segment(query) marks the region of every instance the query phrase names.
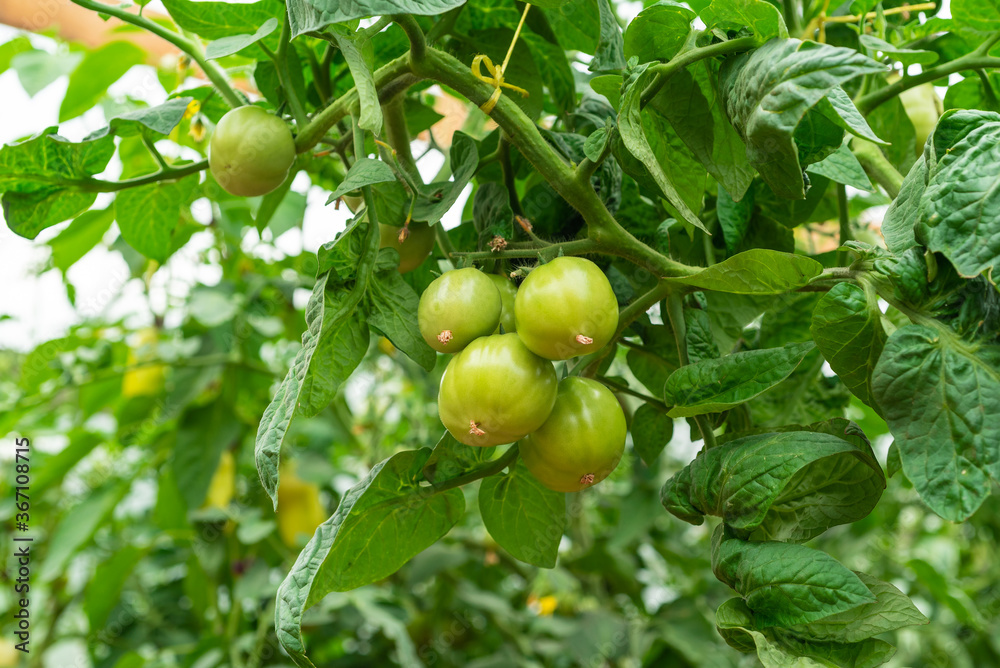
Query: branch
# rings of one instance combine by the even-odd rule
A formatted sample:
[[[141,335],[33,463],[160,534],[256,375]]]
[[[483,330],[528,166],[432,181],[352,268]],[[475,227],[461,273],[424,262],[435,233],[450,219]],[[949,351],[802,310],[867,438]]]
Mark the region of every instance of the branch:
[[[404,111],[402,97],[396,96],[383,105],[383,115],[386,138],[400,164],[401,169],[406,171],[407,175],[413,179],[419,180],[421,177],[416,165],[411,149],[411,142]]]
[[[885,189],[891,198],[895,199],[899,194],[904,178],[889,161],[878,146],[865,140],[852,140],[851,145],[852,151],[870,178]]]
[[[230,84],[223,70],[214,62],[206,59],[200,45],[173,31],[168,29],[153,21],[131,13],[119,7],[103,4],[94,0],[71,0],[74,4],[96,12],[114,17],[152,33],[169,42],[191,57],[199,66],[223,96],[231,107],[235,108],[246,104],[245,100]]]
[[[51,181],[56,184],[70,186],[85,192],[109,193],[158,182],[179,179],[201,171],[208,167],[208,159],[178,167],[163,169],[148,175],[120,181],[106,181],[92,178],[75,180]]]
[[[564,255],[583,255],[602,251],[601,246],[589,238],[552,244],[542,247],[515,248],[501,251],[459,252],[451,253],[455,256],[471,260],[484,259],[527,258],[533,258],[543,251],[549,253],[561,250]]]
[[[657,76],[647,87],[640,99],[640,107],[645,107],[660,90],[673,74],[700,60],[717,56],[730,54],[749,50],[757,46],[755,37],[744,37],[701,47],[677,54],[670,62],[650,66],[650,71],[655,72]]]
[[[497,474],[505,468],[513,465],[519,454],[518,444],[514,443],[500,457],[485,464],[461,476],[431,486],[427,489],[432,495],[455,488],[483,478]]]
[[[671,407],[661,400],[637,391],[633,390],[629,387],[623,385],[603,376],[599,376],[595,379],[614,391],[619,392],[638,398],[665,413],[669,412]]]
[[[424,59],[427,50],[425,35],[414,17],[408,14],[398,14],[391,17],[392,21],[396,23],[403,29],[411,45],[410,52],[410,58],[414,61],[419,61]]]

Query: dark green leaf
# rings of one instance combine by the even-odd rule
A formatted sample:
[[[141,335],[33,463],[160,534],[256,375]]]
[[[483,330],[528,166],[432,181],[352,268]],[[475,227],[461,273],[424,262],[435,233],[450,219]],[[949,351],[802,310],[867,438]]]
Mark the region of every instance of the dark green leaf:
[[[358,118],[358,124],[362,129],[371,131],[376,135],[381,135],[383,123],[382,110],[374,80],[374,54],[371,41],[350,31],[343,26],[334,26],[329,32],[348,64],[360,102],[360,114]]]
[[[644,404],[635,411],[629,431],[631,435],[635,451],[647,466],[652,467],[673,435],[673,419],[660,409],[648,404]]]
[[[173,483],[179,491],[186,509],[197,510],[203,505],[222,453],[240,438],[243,427],[229,406],[219,400],[204,406],[188,410],[181,419],[177,432],[177,447],[171,451],[167,469],[173,474]]]
[[[476,447],[464,445],[456,440],[449,432],[445,432],[433,450],[423,469],[423,473],[429,482],[437,484],[456,478],[469,472],[478,466],[490,460],[495,453],[496,447]]]
[[[705,515],[719,516],[736,537],[801,542],[811,539],[833,526],[851,523],[866,517],[878,502],[885,487],[885,478],[868,442],[857,426],[842,418],[833,423],[820,423],[816,432],[809,427],[799,427],[794,431],[749,435],[701,452],[693,462],[666,482],[661,493],[662,504],[674,515],[693,524],[701,524]]]
[[[622,34],[613,5],[610,0],[596,0],[599,12],[600,30],[597,49],[588,69],[593,72],[600,72],[624,69],[626,64],[624,54],[624,46]]]
[[[746,351],[681,367],[668,378],[664,391],[666,403],[673,407],[669,413],[671,417],[687,417],[726,410],[749,400],[766,391],[789,376],[814,347],[813,342],[789,344],[781,348]]]
[[[973,514],[991,492],[991,479],[1000,479],[1000,358],[993,348],[973,349],[950,334],[920,325],[906,325],[892,334],[875,369],[872,382],[874,396],[896,440],[905,474],[927,505],[944,519],[962,521]]]
[[[479,490],[479,506],[484,525],[496,542],[517,559],[539,567],[551,568],[555,566],[559,545],[567,519],[566,510],[566,495],[546,489],[528,470],[519,457],[508,473],[489,477],[484,480]]]
[[[417,311],[419,296],[397,271],[398,261],[394,258],[384,270],[374,272],[368,288],[370,303],[367,321],[374,331],[390,340],[392,344],[429,372],[434,366],[436,361],[436,353],[421,337],[417,319]],[[384,249],[382,253],[395,255],[397,251]]]
[[[474,175],[478,166],[479,156],[475,140],[461,132],[456,132],[453,136],[451,148],[449,152],[452,180],[448,182],[437,182],[429,184],[427,188],[432,194],[441,193],[431,201],[419,201],[414,212],[414,219],[427,222],[431,224],[437,223],[454,205],[461,193]]]
[[[881,321],[881,315],[874,293],[869,300],[864,289],[850,283],[839,283],[821,298],[813,311],[811,333],[820,351],[847,387],[861,400],[878,411],[871,387],[871,376],[884,347],[886,336]]]
[[[429,449],[401,452],[375,466],[365,478],[347,492],[333,516],[321,525],[301,553],[279,589],[275,613],[277,637],[282,646],[299,666],[313,666],[306,657],[301,629],[303,613],[331,591],[347,591],[389,576],[414,556],[438,540],[458,522],[465,510],[464,496],[461,490],[453,489],[438,493],[420,486],[421,472],[431,453]]]
[[[749,190],[739,202],[735,202],[720,182],[716,204],[716,210],[720,226],[722,230],[727,252],[733,255],[744,238],[750,226],[754,210],[754,192]]]
[[[846,611],[866,603],[875,602],[876,598],[856,575],[826,553],[800,545],[777,542],[747,542],[724,535],[721,524],[713,534],[712,567],[719,580],[736,590],[752,612],[758,629],[809,623]]]
[[[822,273],[823,266],[814,259],[805,256],[757,248],[742,252],[690,276],[669,280],[703,289],[740,294],[778,294],[792,291],[807,284]]]
[[[725,60],[720,76],[720,91],[729,117],[747,146],[749,161],[778,195],[790,199],[805,199],[805,186],[794,137],[796,127],[809,111],[842,83],[862,74],[876,73],[884,70],[882,65],[850,49],[791,39],[774,39],[753,52]]]
[[[433,16],[442,14],[451,9],[464,4],[466,0],[357,0],[345,3],[340,0],[288,0],[288,12],[293,38],[305,33],[316,33],[333,24],[345,23],[355,19],[396,14],[409,14]]]

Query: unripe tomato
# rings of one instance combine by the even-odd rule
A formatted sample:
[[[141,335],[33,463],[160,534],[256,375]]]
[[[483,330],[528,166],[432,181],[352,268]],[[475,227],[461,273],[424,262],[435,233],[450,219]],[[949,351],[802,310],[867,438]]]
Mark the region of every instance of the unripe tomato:
[[[450,353],[460,351],[476,338],[488,335],[495,331],[499,322],[502,309],[501,295],[487,275],[471,267],[446,272],[430,284],[421,295],[418,307],[418,322],[420,331],[427,344],[439,352]]]
[[[914,127],[916,136],[916,152],[918,156],[922,154],[927,140],[935,128],[939,118],[943,112],[943,103],[937,95],[932,83],[925,83],[902,92],[899,96],[907,115]],[[898,74],[892,74],[887,79],[888,83],[893,83],[900,78]]]
[[[533,270],[518,289],[515,304],[516,331],[530,350],[548,359],[561,360],[599,350],[609,342],[617,329],[618,315],[617,300],[608,279],[596,264],[586,259],[574,257],[559,257]]]
[[[232,451],[225,450],[222,454],[209,486],[204,505],[207,508],[214,508],[223,509],[227,508],[235,493],[235,460]]]
[[[284,544],[292,548],[298,547],[312,537],[317,527],[328,518],[320,499],[318,486],[299,478],[292,467],[282,467],[278,495],[277,514],[279,533]]]
[[[242,106],[226,113],[216,127],[211,139],[209,149],[209,167],[216,180],[227,192],[239,196],[255,196],[267,194],[283,183],[295,159],[296,154],[295,145],[290,130],[283,120],[256,106]]]
[[[457,440],[471,446],[490,446],[514,442],[540,427],[549,415],[555,401],[558,383],[553,365],[548,361],[532,353],[514,333],[477,338],[452,359],[442,377],[438,402],[440,418],[447,429]]]
[[[404,241],[400,242],[400,236],[403,228],[380,223],[380,248],[392,247],[396,249],[400,256],[399,273],[407,273],[417,268],[429,255],[433,248],[435,240],[435,230],[425,222],[411,222],[408,226],[408,232]]]
[[[505,276],[494,274],[487,275],[493,282],[500,292],[502,303],[500,322],[497,329],[494,333],[499,333],[499,325],[503,325],[504,333],[511,333],[516,331],[516,326],[514,312],[514,304],[517,292],[517,288],[510,279]]]
[[[579,491],[605,479],[617,466],[623,454],[627,429],[625,417],[619,402],[611,391],[595,380],[570,376],[559,382],[558,395],[550,416],[541,427],[522,440],[519,445],[520,454],[530,472],[549,489],[561,492]]]

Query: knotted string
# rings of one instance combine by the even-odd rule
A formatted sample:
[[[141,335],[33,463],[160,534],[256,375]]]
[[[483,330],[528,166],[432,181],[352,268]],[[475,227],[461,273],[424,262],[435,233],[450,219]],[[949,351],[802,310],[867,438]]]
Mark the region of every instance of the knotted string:
[[[503,87],[517,92],[523,97],[529,97],[529,91],[504,81],[504,75],[523,26],[531,4],[526,4],[502,65],[498,67],[494,65],[489,57],[485,55],[477,55],[472,62],[471,71],[476,78],[494,87],[494,91],[490,98],[479,107],[486,114],[491,113],[501,96]],[[490,76],[483,75],[481,69],[484,64]]]

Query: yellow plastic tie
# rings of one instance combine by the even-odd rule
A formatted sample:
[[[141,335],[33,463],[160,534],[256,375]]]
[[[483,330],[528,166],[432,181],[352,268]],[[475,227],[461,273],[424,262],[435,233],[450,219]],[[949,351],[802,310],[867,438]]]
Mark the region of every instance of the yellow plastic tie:
[[[473,75],[478,79],[494,87],[495,89],[491,97],[479,107],[484,113],[488,114],[492,112],[502,93],[503,87],[517,92],[523,97],[529,97],[529,91],[504,81],[504,74],[525,21],[528,12],[532,4],[526,4],[513,38],[510,44],[503,63],[498,67],[494,65],[489,57],[485,55],[478,55],[474,58],[471,69]],[[490,76],[483,75],[481,69],[484,64]]]

